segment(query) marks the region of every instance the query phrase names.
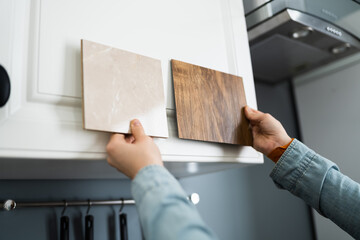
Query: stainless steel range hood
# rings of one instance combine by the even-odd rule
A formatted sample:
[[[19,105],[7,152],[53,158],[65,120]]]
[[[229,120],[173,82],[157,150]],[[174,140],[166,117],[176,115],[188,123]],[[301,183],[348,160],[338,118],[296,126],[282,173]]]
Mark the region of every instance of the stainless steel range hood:
[[[244,5],[246,16],[253,68],[255,79],[273,83],[291,78],[297,75],[334,61],[356,53],[360,51],[360,4],[352,0],[254,0],[244,0]]]

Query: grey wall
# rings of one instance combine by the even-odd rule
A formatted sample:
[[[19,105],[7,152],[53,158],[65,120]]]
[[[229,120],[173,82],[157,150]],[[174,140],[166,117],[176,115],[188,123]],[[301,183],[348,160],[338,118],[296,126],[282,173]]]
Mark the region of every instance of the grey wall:
[[[201,199],[198,208],[205,221],[211,226],[221,239],[232,240],[238,239],[255,240],[272,239],[277,240],[288,239],[297,240],[312,239],[312,228],[309,209],[303,202],[284,191],[277,189],[268,176],[273,167],[273,163],[265,158],[265,164],[257,166],[242,168],[236,168],[210,174],[195,176],[181,179],[180,181],[187,193],[198,192]],[[130,198],[130,182],[126,180],[110,180],[26,181],[4,181],[0,182],[0,199],[12,198],[20,201],[49,201],[63,199],[72,200],[93,199]],[[0,211],[0,239],[57,239],[59,234],[58,229],[61,208],[47,209],[19,209],[12,212]],[[275,87],[260,84],[256,84],[259,108],[264,111],[269,112],[282,121],[291,136],[297,136],[288,84],[284,83]],[[118,222],[117,215],[118,207],[94,207],[90,211],[95,217],[95,239],[118,239]],[[71,239],[83,239],[83,220],[87,207],[78,208],[69,208],[66,212],[71,218]],[[133,240],[142,239],[135,206],[126,206],[124,211],[128,213],[129,231],[129,239]]]

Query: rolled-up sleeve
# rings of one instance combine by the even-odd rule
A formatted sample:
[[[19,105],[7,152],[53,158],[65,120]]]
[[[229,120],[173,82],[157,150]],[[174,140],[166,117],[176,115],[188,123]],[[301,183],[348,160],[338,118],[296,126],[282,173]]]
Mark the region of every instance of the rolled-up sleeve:
[[[308,204],[317,210],[321,214],[331,220],[355,238],[360,240],[360,188],[359,184],[342,174],[336,164],[329,160],[321,156],[310,149],[299,141],[295,139],[289,146],[275,166],[270,176],[278,187],[285,189],[304,200]]]
[[[217,239],[215,235],[203,221],[194,205],[188,200],[184,191],[176,179],[163,167],[156,165],[150,165],[140,170],[132,182],[132,192],[140,218],[140,220],[146,239],[150,240],[190,239],[204,240]]]

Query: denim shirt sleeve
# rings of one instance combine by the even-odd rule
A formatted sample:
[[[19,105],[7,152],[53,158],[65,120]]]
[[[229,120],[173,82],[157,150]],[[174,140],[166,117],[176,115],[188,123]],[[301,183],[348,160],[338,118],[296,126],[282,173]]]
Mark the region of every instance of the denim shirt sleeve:
[[[331,220],[356,239],[360,239],[360,185],[346,176],[342,174],[336,164],[325,158],[317,154],[299,141],[295,139],[284,153],[275,166],[270,176],[278,187],[285,189],[304,200],[308,204],[317,210],[321,214]]]
[[[201,218],[196,208],[188,199],[184,191],[176,179],[163,167],[156,165],[150,165],[140,170],[132,182],[131,189],[136,204],[145,238],[148,240],[154,240],[189,239],[206,240],[217,239],[213,232],[206,225]]]

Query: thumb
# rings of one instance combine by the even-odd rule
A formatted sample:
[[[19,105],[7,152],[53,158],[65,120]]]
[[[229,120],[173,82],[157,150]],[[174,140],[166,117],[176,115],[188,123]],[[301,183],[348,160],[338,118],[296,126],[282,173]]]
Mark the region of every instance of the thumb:
[[[131,126],[130,124],[131,131],[135,139],[136,140],[144,136],[146,136],[146,135],[142,126],[139,120],[137,119],[135,119],[131,121]]]
[[[246,106],[245,109],[245,115],[247,119],[248,117],[248,120],[253,121],[260,121],[262,119],[263,115],[263,113],[259,111],[253,109],[248,106]]]

